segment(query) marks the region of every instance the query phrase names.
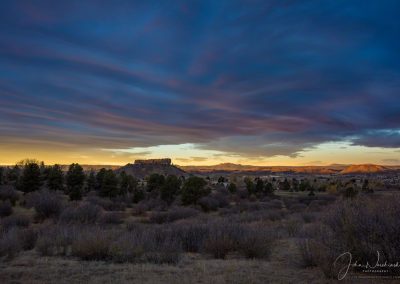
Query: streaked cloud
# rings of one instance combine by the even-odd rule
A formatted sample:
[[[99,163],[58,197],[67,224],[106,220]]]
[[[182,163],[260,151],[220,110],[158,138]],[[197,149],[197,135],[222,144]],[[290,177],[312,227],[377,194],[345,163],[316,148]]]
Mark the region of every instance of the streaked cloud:
[[[171,144],[176,158],[186,162],[204,162],[224,158],[266,162],[270,159],[303,159],[303,155],[327,143],[350,142],[345,146],[352,149],[362,146],[392,149],[393,153],[400,147],[400,62],[397,58],[400,46],[399,19],[400,3],[396,1],[288,1],[201,1],[197,2],[133,1],[104,2],[92,1],[37,1],[5,1],[0,6],[0,155],[29,156],[47,151],[55,155],[66,153],[92,161],[126,162],[135,156],[151,156],[169,153],[156,150]],[[181,149],[181,145],[192,145],[189,152]]]

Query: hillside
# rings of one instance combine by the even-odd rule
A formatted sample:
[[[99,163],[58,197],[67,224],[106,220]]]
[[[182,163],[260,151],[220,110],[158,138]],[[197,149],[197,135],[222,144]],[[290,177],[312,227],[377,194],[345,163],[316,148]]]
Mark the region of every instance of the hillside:
[[[328,174],[332,174],[337,173],[346,166],[339,168],[336,166],[331,167],[329,166],[279,166],[259,166],[245,165],[229,163],[225,163],[216,165],[208,166],[179,166],[184,170],[191,173],[205,173],[228,172],[251,172],[253,173],[258,172],[280,173],[284,172],[299,173]]]
[[[377,173],[382,172],[390,170],[389,169],[383,166],[371,164],[362,164],[360,165],[351,165],[347,167],[341,171],[341,174],[347,174],[366,173]]]
[[[172,164],[158,163],[144,163],[136,162],[133,164],[128,164],[116,170],[116,172],[120,172],[124,171],[128,174],[130,174],[137,178],[144,178],[154,173],[165,175],[165,176],[170,175],[174,175],[179,176],[186,175],[186,172]]]

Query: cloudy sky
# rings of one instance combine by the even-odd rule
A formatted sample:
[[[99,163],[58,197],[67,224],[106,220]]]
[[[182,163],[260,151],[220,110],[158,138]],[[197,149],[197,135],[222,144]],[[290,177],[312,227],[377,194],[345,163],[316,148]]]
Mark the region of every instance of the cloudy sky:
[[[4,1],[0,1],[0,164],[10,164],[24,158],[35,158],[51,163],[124,164],[138,158],[171,157],[176,164],[212,164],[222,162],[273,165],[318,165],[334,163],[363,163],[400,164],[400,1],[311,0],[307,1],[88,1]]]

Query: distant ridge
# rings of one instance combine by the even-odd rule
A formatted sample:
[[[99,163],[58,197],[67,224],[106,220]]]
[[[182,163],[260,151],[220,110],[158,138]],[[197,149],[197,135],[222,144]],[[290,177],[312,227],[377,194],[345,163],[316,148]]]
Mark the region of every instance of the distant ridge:
[[[202,173],[225,172],[276,172],[274,173],[282,172],[303,173],[326,174],[331,174],[340,172],[345,166],[340,167],[336,166],[279,166],[261,166],[245,165],[229,163],[224,163],[210,166],[179,166],[183,169],[188,172],[195,173]]]
[[[225,172],[258,173],[282,173],[286,172],[289,173],[312,174],[353,174],[374,173],[378,173],[397,169],[394,167],[387,167],[379,165],[369,164],[357,165],[335,164],[324,166],[257,166],[228,163],[219,164],[210,166],[179,166],[184,170],[190,173],[212,173]]]

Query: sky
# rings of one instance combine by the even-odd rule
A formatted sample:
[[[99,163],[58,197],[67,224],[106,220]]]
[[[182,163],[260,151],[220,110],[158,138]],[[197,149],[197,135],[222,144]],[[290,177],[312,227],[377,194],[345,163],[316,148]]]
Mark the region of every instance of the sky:
[[[371,163],[393,165],[400,163],[400,1],[337,0],[275,1],[206,1],[15,1],[1,0],[0,5],[0,164],[12,164],[24,158],[34,158],[50,163],[125,164],[139,158],[172,158],[176,165],[202,165],[226,162],[260,165],[325,165],[335,163]]]

